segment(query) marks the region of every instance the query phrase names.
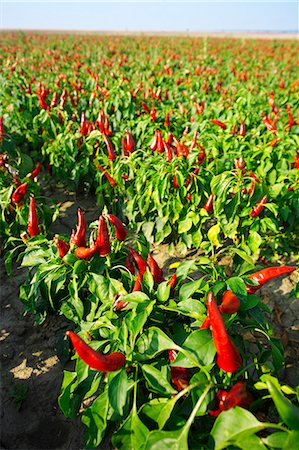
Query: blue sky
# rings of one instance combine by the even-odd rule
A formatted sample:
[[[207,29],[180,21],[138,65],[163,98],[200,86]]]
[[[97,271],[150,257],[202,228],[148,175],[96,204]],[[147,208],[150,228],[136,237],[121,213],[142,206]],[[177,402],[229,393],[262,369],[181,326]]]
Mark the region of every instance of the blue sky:
[[[100,1],[52,1],[42,0],[29,2],[24,0],[0,0],[0,29],[32,29],[108,31],[112,30],[121,31],[266,31],[291,31],[298,30],[298,2],[278,1],[256,1],[248,2],[240,0],[235,2],[219,1],[202,2],[198,1],[191,2],[157,1],[117,1],[104,2]]]

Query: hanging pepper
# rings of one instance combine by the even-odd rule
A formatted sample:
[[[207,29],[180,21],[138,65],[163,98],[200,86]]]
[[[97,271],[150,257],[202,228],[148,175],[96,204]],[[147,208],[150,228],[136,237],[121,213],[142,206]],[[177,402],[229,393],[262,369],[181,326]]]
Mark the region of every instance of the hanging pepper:
[[[60,259],[61,258],[62,258],[68,253],[70,246],[68,243],[56,237],[54,237],[54,242],[59,252]]]
[[[167,284],[171,287],[169,288],[174,289],[176,283],[177,277],[176,273],[174,273],[168,281]]]
[[[111,160],[115,160],[116,158],[116,156],[114,148],[111,142],[105,133],[103,133],[103,137],[108,151],[108,159]]]
[[[255,174],[251,171],[250,170],[249,174],[251,178],[259,184],[261,183],[261,180],[257,178]]]
[[[238,350],[234,344],[233,344],[228,335],[222,318],[214,298],[212,292],[209,292],[207,298],[207,303],[208,315],[210,319],[211,323],[212,331],[212,336],[216,351],[217,355],[217,366],[226,372],[234,372],[238,370],[242,365],[242,359],[240,354]]]
[[[216,398],[218,402],[218,408],[209,412],[210,415],[216,417],[223,411],[231,409],[234,406],[238,406],[244,408],[248,408],[254,400],[252,395],[247,391],[246,383],[242,382],[237,382],[229,391],[219,390],[216,395]]]
[[[72,234],[70,240],[70,244],[73,244],[79,247],[85,247],[86,243],[85,239],[86,233],[86,224],[83,211],[79,208],[78,209],[78,224],[75,232],[73,229]]]
[[[165,280],[164,279],[163,274],[163,270],[159,267],[156,261],[151,255],[150,252],[148,255],[147,262],[151,273],[154,279],[155,283],[159,284],[160,283]]]
[[[186,368],[180,367],[170,367],[170,372],[172,384],[176,386],[177,390],[180,391],[185,388],[189,385],[189,380],[188,371]],[[174,350],[168,350],[168,354],[170,363],[171,363],[175,360],[177,356],[177,352]]]
[[[113,225],[115,229],[116,235],[116,239],[120,241],[124,241],[127,235],[127,232],[123,224],[120,219],[115,216],[111,214],[103,214],[103,217],[107,218]]]
[[[220,127],[224,130],[227,128],[226,124],[225,124],[222,122],[218,120],[214,119],[210,119],[210,122]]]
[[[30,179],[34,179],[35,178],[39,175],[41,166],[40,162],[37,162],[36,166],[29,176]]]
[[[155,132],[153,140],[150,146],[150,149],[154,151],[155,149],[156,151],[158,140],[158,136],[159,130],[155,130]]]
[[[244,136],[245,134],[245,125],[243,120],[240,121],[239,136]]]
[[[113,178],[111,176],[102,166],[98,165],[95,166],[106,176],[106,177],[109,182],[110,186],[113,187],[117,185],[117,184]]]
[[[104,217],[102,215],[99,217],[98,226],[98,233],[96,241],[96,245],[98,252],[100,256],[104,256],[108,254],[109,253],[111,249],[110,245],[110,241],[108,227]]]
[[[291,129],[295,124],[295,120],[292,114],[291,115],[290,105],[287,104],[286,106],[288,117],[288,128]]]
[[[67,331],[66,334],[71,340],[74,347],[80,359],[88,365],[92,369],[97,370],[103,372],[112,372],[121,369],[125,365],[126,359],[124,355],[120,352],[114,352],[108,355],[103,355],[93,349],[87,344],[75,333],[71,331]]]
[[[27,230],[30,236],[32,237],[36,236],[40,234],[40,232],[38,224],[38,218],[35,203],[35,202],[33,195],[30,199],[29,211],[28,218],[28,223]]]
[[[132,256],[130,252],[129,252],[125,260],[125,267],[131,272],[129,273],[135,274],[135,268],[133,262],[134,262],[134,258]]]
[[[129,251],[131,255],[136,263],[141,275],[143,276],[148,266],[146,261],[142,258],[140,254],[132,248],[130,247],[129,246]]]
[[[209,329],[211,325],[211,321],[209,316],[207,314],[207,316],[201,325],[199,329]]]
[[[263,286],[267,282],[279,276],[291,273],[296,270],[296,266],[282,266],[276,267],[267,268],[255,273],[248,276],[248,278],[260,283],[256,286],[246,285],[246,290],[248,294],[253,294]],[[238,311],[240,306],[240,300],[232,291],[228,290],[223,294],[221,306],[219,308],[222,313],[228,314],[232,314]]]
[[[251,294],[255,293],[258,289],[259,289],[267,282],[279,276],[291,273],[298,267],[294,266],[280,266],[278,267],[273,267],[262,269],[262,270],[248,276],[248,278],[259,283],[257,286],[253,286],[247,285],[246,288],[247,292]]]
[[[133,138],[131,134],[128,129],[125,130],[126,138],[126,150],[130,153],[132,153],[135,149],[135,143]]]
[[[213,205],[214,194],[211,194],[208,199],[204,206],[203,207],[209,214],[212,211]]]
[[[177,189],[179,188],[178,180],[177,182],[177,177],[176,173],[174,173],[173,178],[173,186],[176,190]]]
[[[96,245],[92,247],[77,247],[75,250],[75,255],[80,259],[84,259],[88,260],[89,259],[94,255],[97,250],[97,246]]]
[[[254,218],[258,216],[263,208],[265,203],[266,203],[267,199],[267,195],[266,195],[255,205],[257,206],[253,207],[249,215]]]
[[[137,275],[134,286],[132,292],[141,291],[142,291],[142,287],[141,283],[143,278],[143,275],[139,272]]]
[[[163,140],[163,143],[164,149],[166,153],[166,160],[167,162],[171,162],[173,158],[171,147],[170,145]]]
[[[26,195],[28,184],[28,182],[26,182],[22,184],[13,192],[11,200],[12,200],[12,203],[19,205],[23,200],[25,195]]]

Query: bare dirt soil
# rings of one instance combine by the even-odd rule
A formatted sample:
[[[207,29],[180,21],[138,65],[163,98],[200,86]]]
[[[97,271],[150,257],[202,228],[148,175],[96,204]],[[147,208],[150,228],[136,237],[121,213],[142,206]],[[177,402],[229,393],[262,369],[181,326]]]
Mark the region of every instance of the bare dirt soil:
[[[15,269],[12,279],[6,276],[3,261],[1,261],[0,345],[1,349],[0,355],[2,368],[1,389],[1,418],[0,450],[5,449],[24,450],[35,449],[78,450],[83,448],[84,432],[80,419],[71,421],[65,418],[61,412],[57,402],[64,368],[56,355],[55,346],[58,335],[64,333],[69,325],[62,317],[49,317],[42,326],[35,326],[31,316],[22,317],[23,308],[18,296],[19,285],[27,274],[23,269]],[[290,277],[273,281],[261,290],[261,295],[273,312],[273,320],[276,336],[280,338],[285,346],[286,364],[282,377],[284,382],[293,386],[298,385],[299,373],[298,359],[299,353],[299,299],[289,299],[288,295],[299,279],[299,272],[295,271]],[[85,209],[87,223],[97,219],[99,213],[94,197],[67,195],[58,190],[53,197],[61,201],[60,218],[52,227],[51,233],[70,233],[77,221],[77,210],[79,206]],[[161,246],[153,250],[153,255],[166,270],[171,260],[167,253],[167,247]],[[102,449],[110,447],[103,443]]]

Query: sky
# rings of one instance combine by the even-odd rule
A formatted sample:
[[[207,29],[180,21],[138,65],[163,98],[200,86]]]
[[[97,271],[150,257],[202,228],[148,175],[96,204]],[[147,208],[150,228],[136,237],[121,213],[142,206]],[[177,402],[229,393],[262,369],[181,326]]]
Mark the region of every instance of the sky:
[[[195,32],[228,31],[278,31],[289,32],[298,30],[299,10],[299,1],[252,1],[238,0],[233,2],[221,1],[216,2],[188,1],[183,2],[173,1],[117,1],[104,2],[99,0],[89,1],[54,1],[42,0],[29,2],[25,0],[0,0],[0,29],[62,30],[95,31],[167,31]]]

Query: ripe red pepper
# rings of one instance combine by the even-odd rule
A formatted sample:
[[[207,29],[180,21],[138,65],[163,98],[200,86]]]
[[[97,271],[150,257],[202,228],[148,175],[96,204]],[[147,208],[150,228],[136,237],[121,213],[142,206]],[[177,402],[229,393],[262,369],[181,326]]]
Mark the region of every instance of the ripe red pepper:
[[[188,371],[186,368],[180,367],[170,367],[170,372],[172,384],[176,386],[177,390],[180,391],[185,388],[189,385],[189,380]],[[170,363],[171,363],[175,360],[177,356],[177,352],[174,350],[168,350],[168,354]]]
[[[33,195],[30,199],[29,211],[28,218],[28,223],[27,230],[29,234],[31,237],[36,236],[40,234],[40,232],[38,224],[38,218],[35,203],[35,202]]]
[[[232,129],[232,135],[235,136],[237,127],[237,123],[236,125],[235,123]]]
[[[128,129],[125,130],[126,138],[126,150],[130,153],[134,151],[135,149],[135,143],[133,138],[131,134]]]
[[[88,260],[89,259],[94,255],[97,250],[97,246],[96,245],[92,247],[77,247],[75,250],[75,255],[80,259],[84,259]]]
[[[98,165],[95,166],[105,175],[108,180],[111,187],[113,187],[117,185],[117,184],[113,178],[111,176],[102,166]]]
[[[295,120],[292,114],[291,113],[290,107],[287,103],[286,107],[288,116],[288,128],[292,128],[295,124]]]
[[[249,216],[254,218],[258,216],[263,208],[265,203],[266,203],[267,199],[267,195],[265,195],[252,209]]]
[[[106,145],[107,146],[108,154],[108,159],[111,160],[115,160],[116,156],[114,148],[111,142],[105,133],[103,133],[103,137]]]
[[[85,247],[86,243],[85,239],[86,233],[86,224],[83,211],[79,208],[78,209],[78,223],[75,232],[73,229],[72,234],[70,240],[70,244],[73,244],[79,247]]]
[[[257,178],[255,174],[251,171],[250,170],[249,174],[251,178],[259,184],[261,183],[261,180]]]
[[[2,138],[6,135],[5,132],[3,122],[3,116],[0,116],[0,142],[2,142]]]
[[[122,145],[123,155],[126,157],[130,156],[129,155],[129,153],[127,149],[126,140],[124,136],[123,135],[121,139]]]
[[[273,140],[269,143],[269,146],[273,147],[277,146],[276,145],[280,140],[280,138],[277,138]]]
[[[171,113],[167,112],[165,117],[165,121],[164,123],[165,127],[169,127],[170,123],[170,119],[169,118],[170,114]]]
[[[131,272],[129,273],[135,274],[135,268],[133,262],[134,264],[134,259],[131,254],[130,252],[129,252],[125,260],[125,267]]]
[[[218,120],[214,119],[210,119],[210,122],[220,127],[224,130],[227,128],[226,124],[225,124],[222,122]]]
[[[130,247],[129,246],[129,251],[131,255],[136,263],[141,275],[143,276],[148,266],[146,261],[142,258],[140,254],[132,248]]]
[[[41,166],[40,162],[37,162],[36,166],[32,172],[31,173],[29,177],[30,179],[34,179],[35,178],[39,175]]]
[[[249,196],[250,198],[253,194],[255,189],[255,180],[253,179],[251,183],[251,184],[249,192]]]
[[[211,325],[211,321],[209,316],[207,315],[206,319],[204,320],[199,329],[209,329]]]
[[[253,397],[247,390],[246,383],[242,382],[237,382],[229,391],[221,390],[217,392],[216,396],[218,403],[218,408],[209,412],[210,415],[216,417],[223,411],[228,410],[234,406],[240,406],[238,407],[248,408],[253,401]]]
[[[263,113],[262,114],[262,120],[264,124],[269,131],[274,131],[274,135],[276,133],[277,129],[275,123],[268,117]]]
[[[120,241],[124,241],[127,235],[127,232],[123,224],[120,219],[115,216],[111,214],[103,214],[103,217],[107,218],[113,225],[115,229],[116,235],[116,239]]]
[[[160,283],[165,280],[164,279],[163,274],[163,270],[159,267],[156,261],[151,255],[150,252],[148,255],[147,262],[151,273],[154,279],[155,283],[159,284]]]
[[[86,136],[88,133],[88,129],[87,120],[86,120],[84,111],[83,110],[81,114],[80,127],[80,133],[82,136]]]
[[[248,293],[252,294],[254,293],[259,289],[267,282],[279,276],[286,274],[292,273],[298,267],[294,266],[281,266],[277,267],[273,267],[262,269],[262,270],[248,276],[248,278],[255,281],[259,283],[258,286],[253,286],[247,285],[246,289]]]
[[[93,349],[87,344],[75,333],[71,331],[67,331],[66,334],[71,340],[74,347],[80,359],[84,361],[90,368],[103,372],[112,372],[121,369],[125,365],[126,359],[124,355],[120,352],[114,352],[108,355],[103,355]]]
[[[12,203],[19,205],[23,200],[25,195],[26,195],[28,184],[28,182],[26,182],[22,184],[13,192],[12,197]]]
[[[60,259],[61,258],[62,258],[68,253],[70,246],[68,243],[56,237],[54,237],[54,242],[59,252]]]
[[[166,153],[166,160],[167,162],[171,162],[173,158],[172,149],[171,151],[171,146],[163,140],[163,143],[164,149]]]
[[[168,281],[167,284],[171,287],[169,288],[174,289],[176,283],[177,277],[176,273],[174,273]]]
[[[96,241],[96,245],[98,252],[100,256],[104,256],[108,254],[111,250],[109,234],[108,227],[104,217],[102,215],[99,217],[98,226],[98,233]]]
[[[228,335],[222,318],[213,295],[212,292],[208,292],[207,301],[208,315],[210,319],[211,323],[212,331],[212,336],[216,351],[217,355],[217,363],[218,367],[227,372],[234,372],[239,369],[242,365],[242,359],[240,354],[238,350],[234,344],[233,344]]]
[[[245,134],[245,125],[243,120],[241,120],[240,123],[239,136],[244,136]]]
[[[240,307],[240,300],[232,291],[228,290],[223,294],[222,298],[222,302],[219,308],[222,314],[223,313],[228,314],[232,314],[238,311]]]
[[[177,177],[176,173],[174,173],[173,180],[173,187],[176,189],[180,188],[179,187],[178,180],[177,182]]]
[[[214,194],[211,194],[208,199],[204,206],[203,207],[209,214],[212,211],[213,205]]]
[[[142,291],[142,284],[141,284],[143,277],[143,275],[139,272],[137,275],[136,279],[132,292],[141,291]]]
[[[155,130],[155,132],[153,140],[150,146],[150,149],[154,151],[155,150],[157,149],[158,139],[159,130]]]

